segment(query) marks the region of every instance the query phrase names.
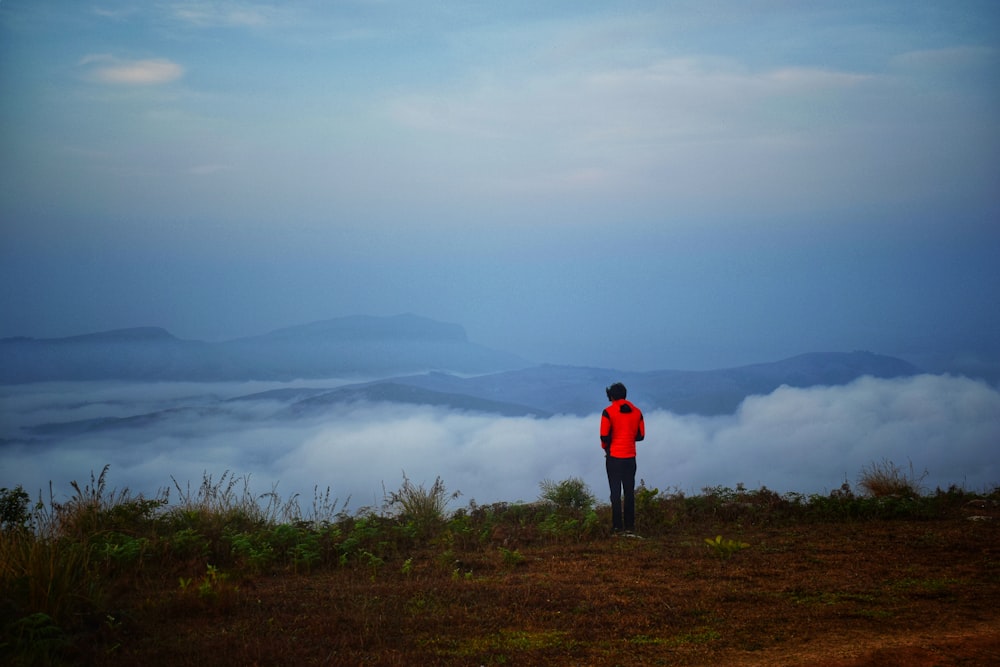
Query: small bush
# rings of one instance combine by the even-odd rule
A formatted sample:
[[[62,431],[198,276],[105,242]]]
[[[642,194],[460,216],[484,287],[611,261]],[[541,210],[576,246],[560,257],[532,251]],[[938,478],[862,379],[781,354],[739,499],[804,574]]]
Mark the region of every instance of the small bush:
[[[862,469],[858,485],[874,498],[896,497],[903,498],[918,498],[921,494],[921,483],[928,474],[925,470],[919,477],[915,475],[911,461],[908,475],[898,466],[888,459],[884,459],[879,462],[874,462]]]
[[[558,482],[554,482],[550,480],[544,480],[540,483],[541,499],[555,505],[557,509],[565,509],[580,510],[586,512],[591,510],[595,503],[595,498],[583,480],[576,478],[571,478]]]
[[[0,530],[7,531],[21,529],[30,529],[32,525],[32,517],[28,509],[30,497],[19,484],[14,489],[0,488]]]

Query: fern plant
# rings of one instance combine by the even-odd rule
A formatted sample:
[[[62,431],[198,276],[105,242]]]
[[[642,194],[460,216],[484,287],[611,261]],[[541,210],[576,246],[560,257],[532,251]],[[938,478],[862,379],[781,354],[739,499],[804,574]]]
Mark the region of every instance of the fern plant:
[[[729,559],[733,554],[751,546],[747,543],[731,539],[723,539],[721,535],[717,535],[715,539],[709,538],[705,538],[706,545],[709,549],[713,550],[714,554],[723,559]]]

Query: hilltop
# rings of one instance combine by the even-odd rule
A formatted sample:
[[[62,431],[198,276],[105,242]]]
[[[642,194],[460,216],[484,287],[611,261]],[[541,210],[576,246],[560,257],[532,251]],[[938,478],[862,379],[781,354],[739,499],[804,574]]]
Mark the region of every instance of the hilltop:
[[[68,502],[30,513],[28,495],[5,492],[4,530],[0,531],[0,595],[0,658],[15,664],[137,665],[292,665],[315,664],[428,665],[792,665],[834,667],[994,665],[1000,653],[998,496],[968,494],[955,487],[920,497],[906,479],[876,475],[859,484],[859,496],[847,485],[824,497],[716,487],[692,497],[641,486],[637,492],[638,538],[609,536],[609,508],[597,504],[578,480],[544,484],[538,502],[477,505],[446,512],[447,492],[439,479],[429,490],[406,483],[378,510],[347,516],[320,494],[309,516],[272,494],[239,493],[238,478],[207,479],[198,492],[180,490],[179,504],[106,490],[104,472]]]

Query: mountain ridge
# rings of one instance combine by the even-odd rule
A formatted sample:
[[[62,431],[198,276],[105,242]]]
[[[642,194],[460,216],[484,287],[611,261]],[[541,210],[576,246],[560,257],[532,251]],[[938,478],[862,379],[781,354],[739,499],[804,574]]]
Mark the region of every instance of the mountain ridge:
[[[659,370],[638,372],[590,367],[543,365],[466,378],[440,373],[433,373],[395,378],[387,380],[447,393],[458,393],[501,402],[528,406],[554,414],[587,414],[604,400],[603,387],[617,381],[625,383],[631,397],[646,408],[670,410],[677,413],[710,415],[731,414],[747,396],[770,393],[782,385],[803,388],[846,384],[863,376],[889,379],[920,374],[922,370],[899,358],[862,351],[848,353],[832,352],[803,354],[776,361],[708,371]]]
[[[197,381],[290,380],[304,378],[381,376],[441,369],[459,373],[487,373],[532,365],[516,355],[470,342],[462,326],[409,314],[386,317],[349,316],[278,329],[261,335],[216,342],[181,339],[158,327],[136,327],[58,338],[13,337],[0,340],[0,383],[13,384],[65,380]]]
[[[748,395],[770,393],[783,384],[795,387],[845,384],[864,375],[890,378],[917,374],[921,370],[900,359],[865,351],[803,354],[775,361],[707,371],[654,370],[630,371],[591,367],[538,364],[469,341],[462,326],[407,314],[386,317],[356,316],[328,319],[217,343],[179,339],[160,327],[137,327],[55,339],[5,339],[0,342],[0,383],[13,384],[55,380],[194,381],[290,381],[298,379],[357,378],[356,383],[310,397],[286,393],[284,398],[306,400],[300,408],[364,400],[444,406],[509,415],[587,414],[602,400],[601,389],[615,380],[627,383],[631,397],[651,409],[706,415],[732,413]]]
[[[218,401],[177,406],[151,412],[64,422],[39,423],[24,430],[32,436],[44,438],[72,436],[100,431],[139,428],[197,417],[230,415],[235,404],[258,404],[269,407],[239,413],[244,420],[257,413],[261,419],[295,419],[316,417],[332,411],[355,408],[358,404],[413,405],[508,417],[548,418],[559,414],[581,416],[596,414],[606,403],[602,387],[619,380],[628,385],[630,397],[646,412],[658,410],[707,416],[732,414],[748,396],[770,393],[781,386],[808,387],[846,384],[861,377],[898,378],[920,374],[920,370],[903,360],[867,352],[846,353],[810,353],[770,362],[713,371],[666,371],[632,372],[592,367],[546,365],[479,376],[462,377],[440,372],[387,378],[329,388],[289,388],[273,389]]]

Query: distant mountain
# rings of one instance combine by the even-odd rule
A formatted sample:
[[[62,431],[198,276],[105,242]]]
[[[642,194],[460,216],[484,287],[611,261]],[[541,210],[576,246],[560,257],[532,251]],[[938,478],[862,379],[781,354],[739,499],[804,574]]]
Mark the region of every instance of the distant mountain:
[[[261,336],[239,339],[235,343],[311,342],[318,343],[368,341],[402,341],[406,342],[425,341],[467,343],[467,335],[459,324],[444,323],[410,314],[403,314],[389,317],[352,316],[326,320],[304,325],[282,328]]]
[[[331,406],[362,402],[373,403],[390,403],[434,406],[469,412],[476,412],[509,416],[550,417],[550,413],[533,407],[483,398],[461,393],[440,392],[398,382],[377,382],[368,384],[345,387],[315,395],[296,402],[285,412],[284,416],[303,416],[320,413],[329,410]]]
[[[221,401],[198,402],[148,413],[118,417],[40,424],[24,429],[33,437],[49,438],[181,422],[186,424],[196,417],[238,415],[240,419],[294,419],[319,416],[326,412],[362,403],[425,405],[476,413],[544,418],[557,414],[592,415],[605,406],[604,386],[620,380],[627,385],[630,398],[647,411],[662,409],[678,414],[720,415],[733,413],[747,396],[768,394],[783,385],[798,387],[843,385],[864,376],[883,378],[907,377],[920,373],[919,369],[900,359],[864,352],[842,353],[807,354],[780,361],[712,371],[657,371],[641,373],[592,368],[545,365],[470,377],[438,372],[404,376],[331,388],[286,388],[261,392]],[[260,409],[240,409],[240,404],[260,404]]]
[[[162,329],[149,327],[116,330],[55,339],[11,338],[0,340],[0,383],[11,384],[58,380],[145,380],[149,381],[172,380],[208,380],[238,376],[239,372],[214,345],[205,342],[180,340]]]
[[[334,389],[294,388],[272,390],[205,404],[189,405],[120,417],[107,417],[39,424],[22,429],[28,435],[43,438],[62,438],[107,431],[145,428],[173,423],[189,424],[203,417],[224,417],[239,414],[241,420],[256,419],[297,419],[317,416],[338,407],[351,406],[361,403],[387,403],[442,407],[454,410],[517,417],[525,416],[543,418],[553,416],[546,412],[526,406],[500,402],[462,394],[445,393],[393,382],[375,382]],[[250,404],[266,402],[270,408],[248,413],[233,410],[234,404]]]
[[[522,405],[553,414],[591,414],[605,404],[604,387],[616,381],[624,382],[629,389],[629,397],[646,409],[664,409],[680,414],[731,414],[747,396],[770,393],[782,385],[799,387],[843,385],[863,376],[883,378],[905,377],[921,373],[918,368],[900,359],[866,352],[807,354],[780,361],[712,371],[676,371],[626,372],[604,369],[545,365],[482,376],[465,378],[439,373],[397,378],[391,381],[441,392],[467,395],[505,403]]]
[[[344,376],[368,377],[442,370],[460,374],[487,373],[529,366],[528,361],[468,341],[463,327],[410,315],[388,317],[345,317],[277,330],[264,335],[217,343],[179,339],[160,328],[134,328],[55,339],[10,338],[0,341],[0,383],[12,384],[57,380],[211,381],[230,380],[284,380]]]

